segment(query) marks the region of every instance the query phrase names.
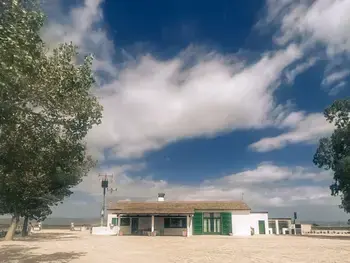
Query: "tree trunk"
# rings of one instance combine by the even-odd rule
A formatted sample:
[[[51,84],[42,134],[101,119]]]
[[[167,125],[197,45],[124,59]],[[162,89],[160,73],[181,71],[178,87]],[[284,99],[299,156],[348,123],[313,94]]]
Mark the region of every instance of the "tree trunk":
[[[14,235],[19,221],[19,215],[16,214],[12,216],[11,223],[10,227],[9,227],[5,237],[5,240],[8,241],[13,240]]]
[[[22,236],[23,237],[29,236],[28,235],[28,222],[29,220],[27,216],[25,216],[23,224],[22,233],[21,232]]]

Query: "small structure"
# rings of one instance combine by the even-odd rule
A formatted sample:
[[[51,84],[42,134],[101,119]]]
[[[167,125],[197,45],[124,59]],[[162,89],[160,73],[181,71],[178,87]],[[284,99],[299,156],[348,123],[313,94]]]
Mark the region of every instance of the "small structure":
[[[109,235],[107,236],[117,235],[118,233],[118,227],[112,227],[114,228],[106,227],[93,227],[90,229],[90,233],[93,235]]]
[[[36,225],[32,228],[34,232],[35,231],[41,231],[42,229],[42,223],[40,222],[38,222],[37,225]]]
[[[112,204],[108,207],[108,225],[117,226],[118,235],[143,235],[154,236],[159,235],[176,236],[207,235],[219,235],[250,236],[252,227],[254,230],[254,234],[268,234],[268,212],[256,213],[252,213],[247,204],[241,201],[165,201],[165,193],[159,193],[157,202],[140,202],[122,201]]]
[[[292,224],[292,218],[270,218],[268,219],[269,225],[269,229],[271,229],[272,234],[280,235],[283,234],[283,235],[287,234],[291,234]]]

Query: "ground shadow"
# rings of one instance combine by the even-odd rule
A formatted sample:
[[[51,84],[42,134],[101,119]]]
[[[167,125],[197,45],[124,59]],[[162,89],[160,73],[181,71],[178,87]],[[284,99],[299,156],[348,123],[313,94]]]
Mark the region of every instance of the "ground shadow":
[[[56,240],[63,241],[68,241],[73,240],[78,238],[78,236],[72,234],[62,233],[35,233],[25,237],[15,237],[14,240],[19,241],[23,241],[34,242],[32,241],[39,242],[44,242]]]
[[[67,263],[74,259],[77,259],[86,254],[87,253],[67,252],[58,252],[50,254],[36,254],[33,251],[39,247],[32,247],[30,248],[22,246],[12,245],[7,246],[3,246],[0,251],[0,263],[10,263],[14,262],[23,263],[35,263],[48,262]]]
[[[318,235],[303,235],[302,237],[312,238],[317,239],[325,239],[342,240],[350,240],[350,236],[334,236]]]

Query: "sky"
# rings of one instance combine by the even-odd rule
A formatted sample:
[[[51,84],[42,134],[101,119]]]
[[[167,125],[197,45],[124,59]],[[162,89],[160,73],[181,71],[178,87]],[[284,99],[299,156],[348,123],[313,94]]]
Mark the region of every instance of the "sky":
[[[74,194],[54,210],[52,217],[99,217],[102,195],[98,174],[112,174],[110,186],[118,190],[108,194],[108,200],[156,200],[158,192],[164,192],[166,200],[243,200],[255,211],[268,211],[271,217],[291,217],[296,210],[301,220],[344,221],[349,217],[339,208],[339,197],[331,197],[329,187],[332,182],[332,173],[318,169],[312,162],[319,138],[332,134],[334,127],[324,119],[323,110],[335,100],[349,95],[350,18],[350,0],[249,0],[243,1],[221,0],[147,0],[50,0],[43,5],[48,18],[42,32],[42,37],[50,48],[71,41],[78,46],[81,55],[94,54],[93,69],[97,84],[93,91],[104,108],[102,124],[92,129],[86,137],[89,153],[100,162],[74,190]]]

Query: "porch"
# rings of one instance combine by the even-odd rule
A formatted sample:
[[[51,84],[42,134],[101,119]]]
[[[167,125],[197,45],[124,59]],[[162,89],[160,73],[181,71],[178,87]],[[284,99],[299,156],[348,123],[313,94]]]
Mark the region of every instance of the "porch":
[[[192,214],[125,214],[111,214],[111,219],[107,221],[114,226],[118,226],[119,231],[119,235],[129,235],[152,236],[187,236],[187,237],[192,235]]]

